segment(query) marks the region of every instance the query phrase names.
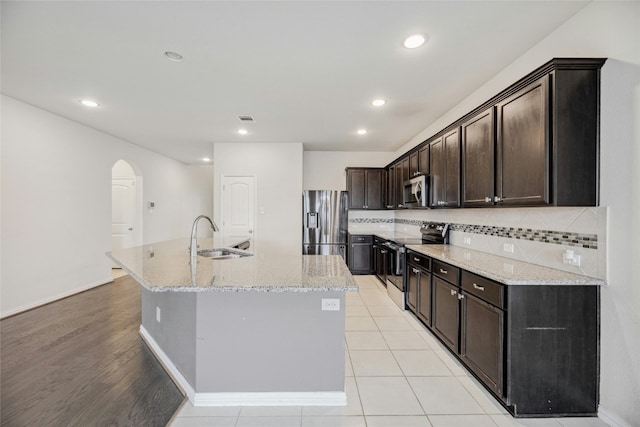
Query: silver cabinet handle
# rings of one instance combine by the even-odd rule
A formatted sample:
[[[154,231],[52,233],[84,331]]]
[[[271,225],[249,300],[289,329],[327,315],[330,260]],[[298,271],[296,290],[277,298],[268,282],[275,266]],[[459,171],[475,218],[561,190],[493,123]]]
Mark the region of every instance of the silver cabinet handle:
[[[497,196],[494,196],[494,201],[497,202],[501,202],[502,200],[503,199]]]
[[[458,292],[454,290],[450,290],[452,296],[455,296],[457,293]]]
[[[421,271],[419,270],[415,268],[414,268],[411,270],[415,273],[419,273]]]
[[[481,290],[479,291],[484,291],[485,289],[485,287],[477,285],[478,284],[474,283],[473,284],[474,289]]]
[[[381,250],[381,254],[385,254],[389,252],[385,250]]]
[[[491,197],[485,197],[485,202],[489,203],[493,202],[492,201]]]
[[[414,257],[414,261],[419,262],[420,262],[420,259],[416,257]]]
[[[441,268],[439,269],[440,273],[444,274],[448,274],[448,271]]]
[[[459,294],[458,297],[459,300],[461,300],[465,298],[465,296],[461,294]]]
[[[402,204],[398,204],[398,207],[404,207],[404,205]]]

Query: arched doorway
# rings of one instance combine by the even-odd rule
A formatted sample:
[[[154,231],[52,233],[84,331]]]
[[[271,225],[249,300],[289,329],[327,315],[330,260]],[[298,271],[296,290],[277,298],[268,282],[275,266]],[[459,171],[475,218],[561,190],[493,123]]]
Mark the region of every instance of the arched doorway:
[[[142,177],[136,174],[132,165],[128,162],[124,160],[118,160],[112,168],[112,222],[111,226],[112,234],[112,250],[140,245],[142,244]],[[114,276],[120,276],[119,268],[113,263]]]

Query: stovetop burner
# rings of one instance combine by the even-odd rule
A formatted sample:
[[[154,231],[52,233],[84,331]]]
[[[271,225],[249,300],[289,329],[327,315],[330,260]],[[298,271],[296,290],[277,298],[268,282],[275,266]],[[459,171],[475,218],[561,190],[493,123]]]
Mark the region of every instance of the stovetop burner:
[[[422,235],[422,244],[448,244],[449,240],[448,231],[449,233],[449,224],[445,223],[435,222],[424,222],[421,227],[420,231]]]

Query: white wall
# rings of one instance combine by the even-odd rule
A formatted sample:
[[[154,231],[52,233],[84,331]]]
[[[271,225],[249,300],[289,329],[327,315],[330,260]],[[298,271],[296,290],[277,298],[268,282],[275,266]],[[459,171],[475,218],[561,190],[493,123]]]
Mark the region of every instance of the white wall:
[[[640,262],[638,213],[640,209],[640,130],[638,122],[640,115],[640,2],[593,2],[506,68],[400,149],[398,155],[421,142],[553,57],[609,57],[602,70],[601,129],[601,177],[600,184],[601,204],[607,211],[608,224],[607,243],[607,264],[608,285],[601,290],[601,387],[600,391],[601,417],[612,424],[635,426],[640,425],[640,406],[637,401],[640,394]]]
[[[306,151],[304,154],[304,179],[303,186],[304,190],[346,190],[346,176],[344,171],[346,167],[384,167],[394,159],[395,153],[385,152],[342,152],[320,151]]]
[[[256,244],[268,243],[271,248],[280,248],[300,250],[302,243],[302,179],[303,157],[302,144],[292,143],[248,143],[244,144],[230,143],[215,143],[213,160],[214,164],[214,214],[216,221],[221,217],[220,204],[222,195],[221,180],[222,175],[257,176]]]
[[[153,201],[157,204],[153,211],[143,211],[144,243],[189,236],[192,219],[196,213],[211,213],[211,168],[191,167],[114,137],[3,95],[1,99],[2,129],[1,185],[2,195],[1,301],[0,310],[3,317],[111,280],[111,264],[104,254],[111,248],[111,168],[119,158],[128,161],[143,178],[143,196],[145,201]]]

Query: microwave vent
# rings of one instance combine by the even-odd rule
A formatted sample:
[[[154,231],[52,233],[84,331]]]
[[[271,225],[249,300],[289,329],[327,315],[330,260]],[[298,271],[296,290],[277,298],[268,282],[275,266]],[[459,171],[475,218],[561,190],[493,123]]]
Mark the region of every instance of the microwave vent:
[[[255,119],[250,115],[237,115],[238,119],[242,122],[255,122]]]

